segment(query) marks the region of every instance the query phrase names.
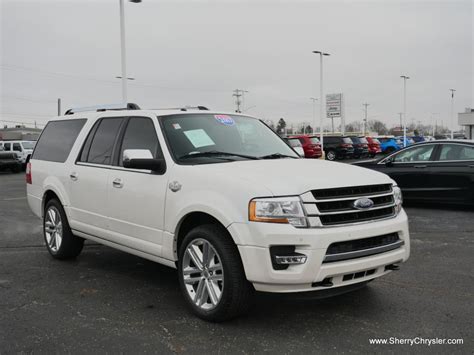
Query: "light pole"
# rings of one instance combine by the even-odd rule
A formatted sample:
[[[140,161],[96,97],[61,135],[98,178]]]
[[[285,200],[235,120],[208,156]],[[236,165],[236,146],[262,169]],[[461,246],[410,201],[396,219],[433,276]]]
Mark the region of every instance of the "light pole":
[[[437,120],[433,118],[435,117],[433,116],[440,114],[436,112],[434,113],[432,113],[431,116],[432,131],[432,135],[434,138],[436,129],[437,124]]]
[[[367,122],[368,106],[371,104],[367,103],[364,103],[363,105],[365,109],[365,117],[363,121],[363,134],[365,137],[365,134]]]
[[[404,84],[403,89],[403,125],[404,139],[403,144],[405,148],[406,146],[406,103],[406,81],[411,78],[405,75],[401,75],[403,76],[399,76],[403,79]]]
[[[122,100],[125,106],[128,102],[127,89],[127,85],[126,64],[126,52],[125,29],[125,21],[124,4],[124,0],[119,0],[120,8],[120,22],[121,44],[121,68],[122,76],[121,74],[122,86]],[[129,0],[130,2],[135,3],[141,3],[141,0]]]
[[[453,141],[454,137],[454,92],[457,90],[453,89],[449,89],[451,92],[451,138]]]
[[[312,97],[309,99],[313,101],[312,109],[313,107],[313,128],[313,134],[314,134],[316,127],[316,101],[319,99],[317,98]]]
[[[331,54],[320,51],[313,51],[314,54],[319,54],[320,56],[320,136],[321,150],[323,153],[323,157],[324,155],[324,143],[323,132],[324,134],[323,125],[323,107],[325,102],[324,98],[323,85],[323,56],[328,56]],[[316,122],[315,120],[314,125],[316,128]]]

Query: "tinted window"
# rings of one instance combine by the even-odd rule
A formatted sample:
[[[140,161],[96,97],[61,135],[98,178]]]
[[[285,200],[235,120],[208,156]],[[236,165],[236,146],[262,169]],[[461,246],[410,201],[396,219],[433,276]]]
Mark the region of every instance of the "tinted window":
[[[4,148],[6,151],[10,151],[11,149],[11,143],[4,143]]]
[[[347,137],[343,137],[345,138],[342,138],[343,143],[348,144],[352,144],[352,142],[351,138]]]
[[[418,162],[429,161],[433,152],[435,145],[432,144],[428,145],[424,145],[416,147],[402,151],[394,156],[394,162]]]
[[[298,138],[302,145],[306,144],[305,143],[305,139],[301,137],[299,138]]]
[[[288,139],[288,141],[291,147],[300,147],[302,146],[300,141],[298,141],[300,140],[296,138],[294,139]]]
[[[150,118],[134,117],[129,120],[123,139],[119,157],[119,165],[122,166],[123,152],[128,149],[145,149],[150,151],[155,159],[157,157],[159,144],[154,124]]]
[[[323,139],[325,143],[333,143],[337,142],[337,139],[332,137],[324,137],[323,135]]]
[[[18,143],[13,143],[13,151],[16,151],[21,152],[22,150],[22,148],[20,144]]]
[[[312,144],[316,144],[320,143],[319,139],[316,137],[311,137],[310,140]]]
[[[22,145],[24,149],[34,149],[35,145],[35,142],[34,142],[24,141],[26,142],[22,142]]]
[[[101,120],[95,133],[87,156],[87,163],[109,165],[111,162],[114,145],[117,136],[121,125],[123,121],[123,118],[107,118]]]
[[[459,144],[443,144],[440,155],[439,160],[474,160],[474,146],[463,145]]]
[[[360,142],[360,143],[364,144],[368,144],[368,140],[364,137],[360,137],[358,138]]]
[[[36,145],[32,159],[59,162],[65,162],[76,139],[87,119],[69,119],[67,120],[49,122],[43,131]]]

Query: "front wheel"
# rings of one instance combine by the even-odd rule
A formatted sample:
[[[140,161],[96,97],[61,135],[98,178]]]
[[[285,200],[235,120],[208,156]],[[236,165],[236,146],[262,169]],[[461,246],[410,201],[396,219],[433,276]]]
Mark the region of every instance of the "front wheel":
[[[336,152],[333,150],[329,150],[326,155],[326,159],[330,161],[334,161],[336,158]]]
[[[73,235],[68,222],[66,214],[60,202],[56,199],[52,199],[47,202],[45,207],[43,219],[43,231],[44,237],[48,251],[55,259],[66,259],[73,258],[79,255],[83,249],[84,239]]]
[[[179,252],[178,266],[180,286],[187,303],[195,314],[204,320],[217,322],[231,319],[244,313],[252,303],[253,287],[246,279],[239,253],[237,248],[225,229],[216,225],[205,225],[197,227],[190,231],[181,244]]]

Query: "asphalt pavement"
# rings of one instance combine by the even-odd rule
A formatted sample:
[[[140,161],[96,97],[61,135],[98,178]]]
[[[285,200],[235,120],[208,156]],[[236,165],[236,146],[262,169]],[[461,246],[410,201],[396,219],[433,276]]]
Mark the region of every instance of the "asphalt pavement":
[[[474,210],[447,209],[443,206],[406,208],[410,221],[412,248],[411,258],[401,269],[371,283],[363,289],[331,298],[312,300],[271,297],[260,293],[250,313],[233,321],[217,324],[204,322],[190,314],[180,293],[176,271],[131,255],[100,245],[87,243],[81,255],[75,261],[58,261],[51,258],[45,249],[41,232],[41,221],[30,212],[25,195],[24,174],[0,173],[0,354],[17,353],[224,353],[302,353],[341,352],[350,353],[389,352],[472,353],[474,321]],[[369,338],[417,339],[463,338],[463,345],[370,345]]]

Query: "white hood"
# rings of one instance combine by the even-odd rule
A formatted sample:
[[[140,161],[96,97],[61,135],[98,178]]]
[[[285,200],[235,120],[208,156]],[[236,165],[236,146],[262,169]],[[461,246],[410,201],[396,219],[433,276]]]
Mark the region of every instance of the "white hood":
[[[320,160],[304,159],[271,159],[273,160],[241,161],[226,163],[201,165],[205,174],[224,176],[228,174],[234,178],[239,178],[255,186],[263,186],[272,192],[274,196],[299,195],[311,190],[318,189],[364,185],[391,183],[394,182],[387,175],[371,170],[347,164]]]

